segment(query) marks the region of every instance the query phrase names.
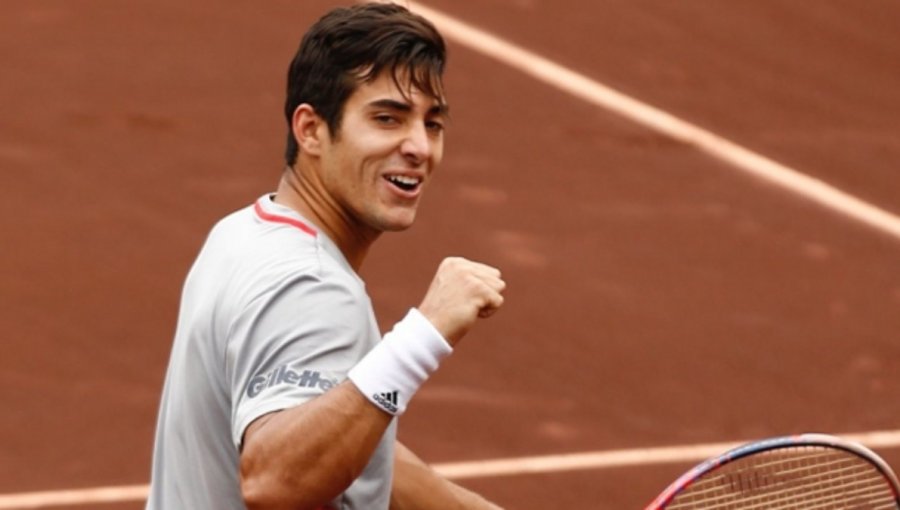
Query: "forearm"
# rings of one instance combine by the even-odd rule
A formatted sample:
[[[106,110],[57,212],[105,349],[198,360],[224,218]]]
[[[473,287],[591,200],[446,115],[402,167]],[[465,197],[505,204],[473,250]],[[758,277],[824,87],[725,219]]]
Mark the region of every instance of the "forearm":
[[[241,487],[248,509],[314,509],[326,503],[346,489],[363,470],[393,417],[373,406],[349,381],[305,404],[261,417],[247,428],[241,456]]]
[[[437,473],[401,443],[397,442],[395,449],[394,476],[390,507],[391,510],[500,510],[500,507],[489,502],[479,495],[451,482]]]

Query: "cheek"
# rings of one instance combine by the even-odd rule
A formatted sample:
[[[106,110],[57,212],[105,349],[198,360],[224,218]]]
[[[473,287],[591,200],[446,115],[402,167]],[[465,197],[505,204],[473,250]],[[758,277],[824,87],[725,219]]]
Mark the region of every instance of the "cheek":
[[[373,166],[378,166],[379,162],[389,159],[396,151],[396,142],[388,137],[384,136],[368,136],[359,138],[347,151],[346,157],[348,164],[351,161],[357,165],[360,171],[374,171]]]
[[[443,141],[439,141],[434,146],[432,154],[433,166],[437,166],[441,162],[443,157],[444,147]]]

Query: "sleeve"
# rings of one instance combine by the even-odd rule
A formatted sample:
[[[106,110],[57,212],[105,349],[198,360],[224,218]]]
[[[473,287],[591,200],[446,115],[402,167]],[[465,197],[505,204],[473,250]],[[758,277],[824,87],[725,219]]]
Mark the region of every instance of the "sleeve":
[[[232,415],[232,440],[239,449],[244,431],[251,422],[265,414],[302,404],[322,394],[345,379],[347,373],[365,354],[369,346],[371,307],[363,291],[344,281],[329,281],[318,276],[308,274],[294,277],[264,292],[250,303],[235,319],[230,330],[226,355],[226,373],[230,374],[229,380]]]

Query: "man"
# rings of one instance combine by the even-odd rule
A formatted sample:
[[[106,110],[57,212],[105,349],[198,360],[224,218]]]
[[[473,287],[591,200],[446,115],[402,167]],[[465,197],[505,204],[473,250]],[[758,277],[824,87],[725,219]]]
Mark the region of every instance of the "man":
[[[460,258],[443,260],[422,302],[381,339],[368,297],[357,272],[373,242],[385,231],[403,231],[413,223],[420,198],[441,158],[447,109],[441,81],[445,58],[444,42],[430,23],[397,5],[369,4],[331,11],[308,31],[290,67],[285,111],[289,126],[287,166],[275,193],[261,197],[254,205],[230,215],[214,226],[185,283],[177,329],[159,415],[148,509],[184,510],[270,509],[489,509],[498,507],[437,475],[395,439],[396,416],[403,413],[412,395],[474,324],[502,306],[504,283],[497,269]]]

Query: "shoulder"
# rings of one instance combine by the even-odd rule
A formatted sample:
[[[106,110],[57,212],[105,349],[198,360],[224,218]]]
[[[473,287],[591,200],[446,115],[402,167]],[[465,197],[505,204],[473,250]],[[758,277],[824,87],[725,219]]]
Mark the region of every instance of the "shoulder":
[[[358,321],[371,313],[371,304],[362,281],[346,262],[333,244],[298,213],[273,203],[269,197],[263,197],[252,205],[228,215],[215,225],[192,272],[192,279],[208,298],[213,295],[218,316],[229,322],[231,331],[236,326],[235,322],[262,321],[269,327],[281,328],[275,322],[295,325],[300,318],[308,326],[338,325],[345,321]]]
[[[298,214],[274,203],[269,196],[263,196],[254,203],[228,215],[213,226],[197,261],[203,267],[212,266],[223,280],[235,280],[239,283],[264,282],[270,278],[283,278],[294,273],[319,273],[323,262],[319,239],[320,235],[312,225]]]
[[[277,255],[281,253],[297,255],[313,252],[318,243],[319,234],[309,221],[303,218],[297,213],[273,202],[269,196],[263,196],[251,205],[227,215],[213,227],[208,240],[238,252],[262,251]]]

